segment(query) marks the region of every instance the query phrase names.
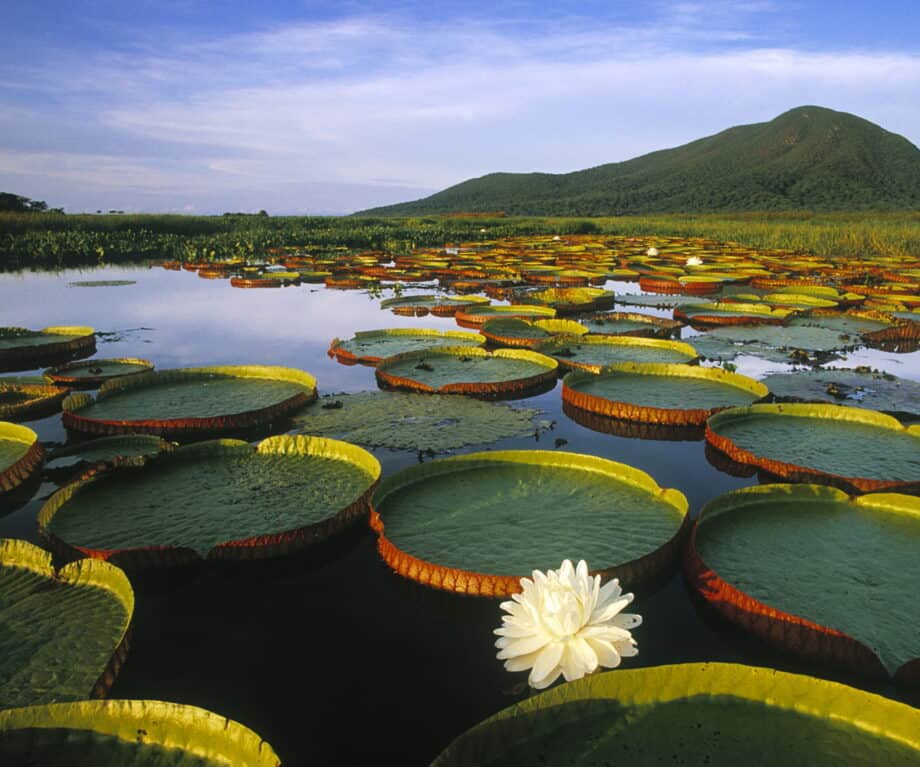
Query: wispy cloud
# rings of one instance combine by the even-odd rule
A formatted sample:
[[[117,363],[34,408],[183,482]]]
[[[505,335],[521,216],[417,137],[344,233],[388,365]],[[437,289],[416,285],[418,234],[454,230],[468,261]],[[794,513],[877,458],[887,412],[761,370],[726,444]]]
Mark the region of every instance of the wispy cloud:
[[[766,120],[795,105],[814,103],[860,114],[917,141],[920,137],[920,56],[916,52],[808,51],[777,44],[764,36],[756,20],[776,11],[771,3],[678,3],[663,3],[653,24],[596,24],[576,16],[523,25],[518,21],[416,22],[401,16],[366,16],[322,22],[286,24],[255,32],[155,46],[152,40],[136,39],[131,52],[105,52],[77,60],[64,53],[20,73],[14,90],[0,91],[14,108],[3,119],[0,184],[29,177],[71,197],[80,183],[128,196],[142,190],[147,201],[175,196],[175,204],[207,209],[233,207],[232,200],[272,199],[280,210],[347,210],[401,199],[494,170],[559,172],[617,160],[694,139],[738,123]],[[59,132],[89,131],[97,137],[95,150],[82,153],[51,137],[39,148],[25,126],[62,116]],[[105,151],[106,144],[124,146],[120,152]]]

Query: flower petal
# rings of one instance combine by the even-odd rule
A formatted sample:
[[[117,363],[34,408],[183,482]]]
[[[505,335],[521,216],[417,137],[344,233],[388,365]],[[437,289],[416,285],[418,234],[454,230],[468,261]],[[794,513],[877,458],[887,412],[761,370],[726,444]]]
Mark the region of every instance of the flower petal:
[[[547,645],[537,656],[532,669],[529,680],[531,686],[541,689],[556,679],[560,672],[558,665],[563,656],[564,644],[559,642],[554,642]]]
[[[502,649],[497,655],[500,660],[520,655],[524,655],[538,651],[551,641],[549,637],[543,634],[538,634],[516,639],[501,638],[495,641],[495,646]]]

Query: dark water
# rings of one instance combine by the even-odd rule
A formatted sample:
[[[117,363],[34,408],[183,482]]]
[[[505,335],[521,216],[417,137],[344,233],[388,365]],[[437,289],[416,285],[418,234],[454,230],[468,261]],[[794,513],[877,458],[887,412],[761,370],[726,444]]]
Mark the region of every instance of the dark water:
[[[435,593],[391,575],[378,558],[371,532],[360,526],[329,547],[293,561],[228,569],[206,568],[178,579],[138,583],[133,646],[110,697],[157,699],[201,706],[244,723],[270,742],[286,765],[356,764],[368,758],[392,757],[397,764],[428,764],[457,734],[523,696],[526,674],[509,674],[495,658],[492,630],[501,623],[497,602]],[[241,290],[185,272],[113,268],[101,270],[0,276],[0,324],[39,328],[54,324],[89,325],[101,332],[97,357],[145,357],[161,368],[221,364],[273,364],[301,368],[317,376],[321,394],[375,389],[373,368],[341,365],[325,356],[332,337],[349,338],[355,331],[386,327],[457,328],[452,319],[399,317],[378,309],[378,300],[363,293],[304,286],[270,290]],[[920,706],[920,694],[806,665],[774,652],[700,612],[677,574],[652,593],[640,593],[630,609],[643,615],[644,623],[635,633],[640,655],[624,662],[629,667],[709,660],[768,666],[835,679]],[[594,454],[631,464],[651,474],[660,485],[685,492],[694,516],[715,495],[757,482],[720,472],[706,460],[703,442],[640,439],[595,432],[564,415],[557,390],[521,401],[542,410],[557,426],[540,439],[506,440],[491,447],[553,449],[554,439],[566,439],[565,450]],[[0,519],[0,537],[18,537],[37,542],[35,513],[55,486],[45,481],[28,504]],[[920,379],[920,353],[898,355],[862,349],[836,365],[869,364],[906,378]],[[66,441],[59,416],[28,423],[46,443]],[[416,463],[416,454],[377,449],[385,474]],[[741,358],[738,371],[761,376],[785,366]],[[69,288],[73,280],[137,280],[135,285]]]

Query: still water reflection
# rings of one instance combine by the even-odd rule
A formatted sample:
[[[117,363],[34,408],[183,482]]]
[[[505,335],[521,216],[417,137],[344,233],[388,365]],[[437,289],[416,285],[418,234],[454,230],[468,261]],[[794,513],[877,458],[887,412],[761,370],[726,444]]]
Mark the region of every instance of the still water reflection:
[[[402,764],[426,764],[461,731],[521,697],[524,674],[508,675],[494,656],[492,629],[501,621],[496,603],[433,593],[390,575],[378,559],[370,532],[360,528],[325,552],[284,565],[203,571],[178,583],[138,583],[134,645],[111,696],[170,700],[202,706],[245,723],[271,742],[286,764],[354,764],[368,757],[391,756]],[[340,365],[325,355],[331,339],[381,327],[457,328],[452,318],[401,317],[379,310],[379,296],[307,285],[268,290],[233,290],[227,281],[200,279],[195,273],[143,268],[110,268],[47,274],[0,275],[0,324],[37,328],[59,324],[92,326],[100,332],[97,357],[145,357],[160,369],[192,365],[265,364],[299,367],[317,376],[321,394],[376,389],[372,367]],[[814,668],[775,654],[720,623],[701,618],[679,577],[675,575],[655,593],[640,594],[634,606],[645,622],[634,632],[641,650],[630,666],[706,660],[736,661],[817,674],[918,703],[902,691]],[[706,460],[703,442],[645,439],[601,433],[580,425],[564,414],[557,389],[523,401],[557,424],[540,438],[505,440],[492,448],[553,448],[557,440],[569,451],[597,454],[642,468],[663,485],[686,493],[693,515],[713,496],[757,481],[720,472]],[[920,381],[920,352],[902,355],[859,349],[836,366],[868,365]],[[37,540],[35,515],[54,485],[45,482],[28,504],[0,519],[0,536]],[[28,424],[46,443],[66,440],[58,415]],[[413,453],[377,449],[385,474],[417,462]],[[789,367],[740,356],[738,371],[759,377]],[[103,287],[70,287],[75,280],[134,280],[134,284]],[[636,285],[610,283],[607,288],[636,293]],[[670,317],[670,311],[647,310],[651,314]]]

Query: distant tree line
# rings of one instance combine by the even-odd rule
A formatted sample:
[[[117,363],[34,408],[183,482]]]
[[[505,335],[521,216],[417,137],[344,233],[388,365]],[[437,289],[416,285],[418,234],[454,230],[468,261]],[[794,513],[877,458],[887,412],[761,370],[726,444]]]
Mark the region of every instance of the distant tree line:
[[[46,202],[41,200],[33,200],[24,196],[7,192],[0,192],[0,211],[7,212],[44,213],[46,212],[57,213],[64,213],[63,209],[59,208],[49,208]]]

